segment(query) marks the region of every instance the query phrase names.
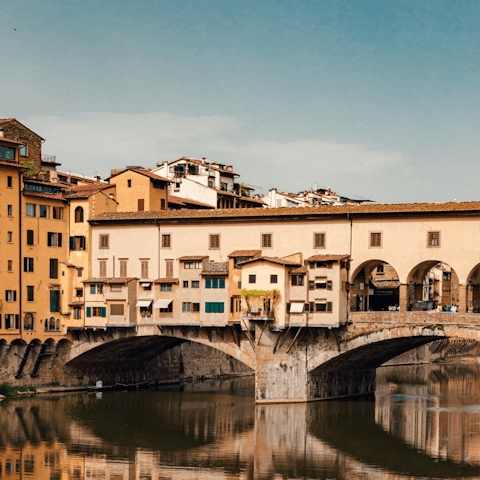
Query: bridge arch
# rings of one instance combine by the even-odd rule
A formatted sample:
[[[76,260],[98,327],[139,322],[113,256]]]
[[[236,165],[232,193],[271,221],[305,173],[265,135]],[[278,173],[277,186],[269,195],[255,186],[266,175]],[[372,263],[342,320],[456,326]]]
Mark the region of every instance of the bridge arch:
[[[199,335],[196,337],[192,335],[178,333],[174,332],[170,335],[166,334],[160,335],[140,335],[114,339],[98,342],[73,343],[66,355],[65,360],[68,366],[78,368],[82,366],[97,365],[101,363],[119,364],[135,361],[148,361],[186,341],[202,344],[227,354],[255,370],[255,359],[254,352],[246,352],[243,344],[239,347],[232,342],[215,339],[203,338]]]
[[[399,305],[399,291],[400,283],[399,276],[396,269],[392,265],[385,261],[377,258],[368,260],[357,266],[350,277],[350,309],[352,312],[359,311],[383,311],[396,310]]]
[[[466,303],[466,309],[468,313],[480,313],[480,263],[478,263],[470,272],[467,278]]]
[[[412,325],[382,329],[376,332],[363,334],[342,343],[339,349],[331,349],[327,351],[317,352],[310,356],[307,361],[307,371],[310,373],[317,369],[327,372],[332,372],[349,369],[374,369],[391,359],[409,350],[441,338],[461,338],[471,340],[480,341],[480,329],[456,326],[436,325],[410,326]]]

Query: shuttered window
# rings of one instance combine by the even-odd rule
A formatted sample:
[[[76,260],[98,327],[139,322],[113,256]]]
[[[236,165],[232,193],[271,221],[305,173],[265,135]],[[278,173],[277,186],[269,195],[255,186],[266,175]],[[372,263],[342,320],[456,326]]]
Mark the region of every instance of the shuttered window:
[[[208,313],[224,313],[224,303],[222,302],[206,302],[205,305],[205,312]]]
[[[171,246],[171,235],[169,234],[163,234],[162,237],[162,247],[165,248],[170,248]]]
[[[127,260],[120,260],[120,277],[125,278],[127,277]]]
[[[167,260],[165,260],[166,268],[166,278],[173,278],[173,260],[169,259]]]
[[[314,233],[314,248],[324,248],[325,246],[325,233]]]
[[[33,245],[34,243],[34,231],[32,230],[27,230],[27,245]]]
[[[148,278],[149,274],[148,269],[149,264],[148,260],[142,260],[141,263],[141,278]]]
[[[110,304],[110,315],[124,315],[124,305],[123,303],[121,304]]]
[[[382,245],[382,236],[381,232],[371,232],[370,235],[370,247],[381,247]]]
[[[440,245],[440,232],[438,231],[431,231],[429,232],[428,233],[428,242],[427,246],[430,247],[439,247]]]
[[[99,275],[101,278],[105,278],[107,275],[107,261],[105,260],[100,260],[99,263]]]
[[[209,248],[212,249],[219,249],[220,247],[220,235],[218,234],[210,234],[209,239]]]
[[[262,240],[261,245],[262,243],[262,248],[271,248],[272,246],[272,234],[268,233],[269,234],[262,234]]]
[[[53,279],[57,279],[58,277],[58,259],[50,259],[50,278]]]
[[[99,238],[99,248],[109,248],[109,236],[108,234],[106,235],[100,235]]]

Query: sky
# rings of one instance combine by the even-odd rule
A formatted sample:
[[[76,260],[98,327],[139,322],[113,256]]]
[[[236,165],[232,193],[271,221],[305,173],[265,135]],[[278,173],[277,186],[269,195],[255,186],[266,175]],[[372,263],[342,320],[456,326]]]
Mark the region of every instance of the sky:
[[[319,186],[353,198],[366,198],[382,203],[480,200],[480,94],[479,56],[480,6],[477,0],[315,0],[235,0],[101,0],[17,0],[1,7],[0,41],[3,70],[0,80],[0,118],[15,117],[45,139],[43,154],[56,155],[62,170],[106,177],[112,169],[134,164],[153,169],[156,164],[185,156],[206,159],[233,166],[243,182],[264,193],[275,186],[279,191],[297,192]]]

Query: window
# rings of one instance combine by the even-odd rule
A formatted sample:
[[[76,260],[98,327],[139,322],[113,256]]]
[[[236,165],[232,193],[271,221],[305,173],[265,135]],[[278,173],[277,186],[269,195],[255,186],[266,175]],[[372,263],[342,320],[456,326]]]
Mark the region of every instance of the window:
[[[322,302],[315,303],[315,312],[320,313],[328,313],[332,312],[332,302],[320,301]]]
[[[77,268],[77,277],[82,277],[83,275],[83,268]]]
[[[73,307],[73,319],[78,320],[80,320],[82,318],[81,315],[81,307],[77,306],[75,307]]]
[[[104,234],[99,236],[99,248],[104,249],[108,249],[109,247],[109,236],[108,234]]]
[[[13,232],[7,232],[7,243],[13,243]]]
[[[83,289],[76,289],[76,297],[83,297]]]
[[[132,184],[132,180],[130,178],[129,180],[128,178],[127,183],[128,188],[131,188]]]
[[[255,284],[256,282],[256,275],[249,275],[249,283],[251,284]]]
[[[302,275],[292,275],[291,280],[291,285],[294,286],[303,286],[304,284],[304,276]]]
[[[125,278],[127,277],[127,260],[119,260],[120,266],[120,277]]]
[[[56,320],[53,316],[48,319],[49,320],[46,319],[44,323],[44,327],[45,331],[60,331],[60,320],[57,318]]]
[[[9,272],[13,272],[13,262],[12,260],[8,260],[7,263],[7,271]]]
[[[160,291],[165,292],[171,292],[172,290],[172,284],[161,283],[160,286]]]
[[[87,307],[87,317],[101,317],[105,318],[106,316],[106,307]]]
[[[27,301],[29,302],[33,302],[34,300],[34,286],[27,286]]]
[[[36,206],[35,204],[27,203],[26,206],[26,216],[33,217],[37,216],[36,215]]]
[[[44,218],[49,218],[49,207],[45,205],[39,205],[39,217]]]
[[[169,234],[163,234],[162,237],[162,247],[165,248],[170,248],[171,246],[171,235]]]
[[[5,314],[5,328],[8,329],[13,329],[18,328],[18,319],[17,321],[18,315],[9,314]]]
[[[6,290],[5,293],[5,300],[8,302],[15,302],[16,300],[16,290]]]
[[[10,217],[14,216],[13,215],[13,207],[12,205],[8,205],[7,208],[7,215]]]
[[[183,281],[183,288],[188,288],[189,284],[189,282],[187,281]]]
[[[27,230],[27,245],[34,245],[34,231],[32,230]]]
[[[208,181],[208,186],[211,187],[213,187],[213,181],[211,180]]]
[[[50,290],[50,311],[53,312],[59,312],[60,310],[60,291],[58,290]]]
[[[50,278],[53,279],[57,279],[58,277],[58,259],[50,259]]]
[[[7,187],[9,188],[13,188],[13,177],[11,176],[7,176]]]
[[[144,199],[138,199],[137,202],[137,210],[140,211],[144,211]]]
[[[25,157],[27,156],[27,145],[25,142],[20,148],[19,150],[20,156]]]
[[[141,263],[141,278],[148,278],[149,274],[149,261],[147,260],[142,260]]]
[[[262,248],[271,248],[272,246],[272,234],[268,233],[270,234],[262,234],[261,239]]]
[[[380,232],[371,232],[370,235],[370,247],[378,248],[382,247],[382,233]]]
[[[63,214],[64,208],[62,207],[52,207],[53,214],[52,217],[54,219],[58,219],[62,220],[63,218]]]
[[[276,275],[270,275],[270,282],[271,284],[275,284],[278,283],[278,276]]]
[[[62,245],[62,235],[63,234],[59,233],[48,232],[48,236],[47,243],[49,247],[61,247]]]
[[[99,275],[101,278],[105,278],[107,275],[107,261],[105,260],[99,260]]]
[[[35,320],[32,314],[31,313],[27,313],[24,318],[24,330],[27,331],[34,331],[35,329]]]
[[[189,302],[183,302],[182,305],[182,312],[186,313],[191,312],[191,303]]]
[[[161,199],[161,209],[164,210],[166,209],[166,204],[165,199]]]
[[[383,275],[384,273],[384,265],[382,264],[383,265],[378,265],[376,271],[377,275]]]
[[[440,232],[438,231],[431,231],[429,232],[428,233],[428,242],[427,246],[430,247],[439,247],[440,245]]]
[[[14,160],[15,158],[15,151],[13,148],[2,146],[0,146],[0,158],[8,160]]]
[[[206,302],[205,305],[205,312],[208,313],[224,313],[224,303],[222,302]]]
[[[114,284],[110,286],[110,291],[113,292],[121,292],[122,290],[122,284]]]
[[[166,278],[173,278],[173,260],[171,259],[167,259],[165,260],[166,268]]]
[[[224,289],[225,287],[225,278],[205,278],[205,288],[209,288],[218,289],[216,288]]]
[[[321,232],[317,233],[314,233],[314,248],[325,248],[325,233]]]
[[[123,303],[121,304],[110,304],[110,315],[124,315],[124,305]]]
[[[33,258],[25,257],[24,260],[24,272],[28,272],[33,273],[34,271],[34,260]]]
[[[69,246],[70,250],[78,251],[85,250],[86,248],[86,241],[84,236],[71,236],[70,238],[70,242]]]
[[[159,309],[160,313],[172,313],[173,311],[173,301],[169,303],[168,307]]]
[[[78,206],[75,210],[75,223],[83,223],[84,219],[84,212],[82,207]]]
[[[191,288],[199,288],[200,286],[200,282],[198,281],[192,281],[191,284]]]
[[[97,284],[97,294],[103,294],[103,284]]]
[[[209,237],[209,248],[212,249],[219,249],[220,247],[220,235],[218,234],[210,234]]]

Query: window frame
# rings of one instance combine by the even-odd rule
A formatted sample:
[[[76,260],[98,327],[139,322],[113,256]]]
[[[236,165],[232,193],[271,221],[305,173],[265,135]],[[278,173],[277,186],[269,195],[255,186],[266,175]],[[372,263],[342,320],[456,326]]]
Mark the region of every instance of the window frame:
[[[256,274],[249,274],[249,284],[256,284]]]
[[[441,231],[442,230],[439,229],[435,230],[428,230],[427,233],[427,248],[440,248],[441,246]],[[437,243],[436,245],[431,243],[432,237],[432,235],[434,235],[437,234]]]
[[[383,231],[380,231],[376,230],[374,231],[369,231],[369,247],[367,248],[379,249],[383,248],[383,240],[384,242],[383,235]],[[379,245],[374,244],[374,239],[376,235],[379,235]]]
[[[273,247],[273,232],[265,232],[261,233],[261,240],[260,244],[262,249],[272,249]]]
[[[320,231],[318,232],[314,232],[313,235],[313,248],[316,249],[325,249],[326,247],[326,232],[324,231]],[[321,236],[322,240],[318,246],[317,244],[317,236]]]
[[[28,217],[32,217],[32,218],[36,217],[36,204],[28,203],[26,203],[25,206],[25,216]]]
[[[162,239],[161,248],[170,249],[171,247],[171,233],[165,233],[163,234],[162,235]]]
[[[32,257],[24,257],[24,269],[23,271],[27,273],[34,273],[34,258]]]
[[[222,234],[218,233],[211,234],[213,233],[209,234],[209,250],[218,250],[220,249],[221,241],[221,235]]]
[[[109,249],[109,234],[99,234],[99,249]]]

